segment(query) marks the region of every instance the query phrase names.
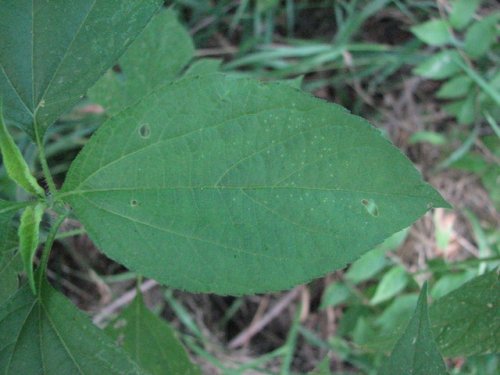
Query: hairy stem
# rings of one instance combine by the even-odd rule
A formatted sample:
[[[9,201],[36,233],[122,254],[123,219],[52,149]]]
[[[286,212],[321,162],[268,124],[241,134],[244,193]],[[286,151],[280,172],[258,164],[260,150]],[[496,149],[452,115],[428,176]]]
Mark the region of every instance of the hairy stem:
[[[38,148],[39,154],[39,160],[42,168],[43,174],[48,186],[49,191],[53,197],[56,194],[57,190],[52,176],[47,162],[43,141],[39,133],[38,128],[35,123],[34,129],[35,127],[35,131],[36,143]]]

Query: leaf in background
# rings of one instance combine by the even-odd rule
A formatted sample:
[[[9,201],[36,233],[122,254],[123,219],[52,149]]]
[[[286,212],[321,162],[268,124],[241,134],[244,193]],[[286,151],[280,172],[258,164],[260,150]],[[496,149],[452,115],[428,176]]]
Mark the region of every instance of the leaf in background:
[[[404,289],[410,280],[408,275],[404,267],[400,266],[395,266],[386,273],[385,273],[377,287],[375,294],[370,302],[373,306],[392,298]]]
[[[357,284],[361,282],[369,279],[373,277],[383,269],[389,263],[385,255],[386,254],[386,250],[382,248],[378,247],[370,251],[363,255],[357,260],[350,265],[348,270],[345,274],[345,278],[352,283]]]
[[[477,8],[482,0],[455,0],[451,2],[452,8],[449,18],[450,23],[453,28],[460,30],[467,26],[472,19]]]
[[[340,268],[414,221],[430,208],[447,204],[434,189],[424,182],[409,160],[365,121],[336,106],[317,99],[284,84],[262,84],[256,81],[215,74],[199,77],[191,77],[164,87],[102,125],[72,165],[60,195],[56,198],[71,204],[93,240],[107,255],[141,274],[173,287],[196,291],[238,294],[284,289]]]
[[[403,374],[424,375],[439,375],[446,374],[446,368],[431,332],[427,304],[427,285],[424,284],[418,300],[415,312],[403,335],[398,341],[389,358],[384,364],[379,372],[382,375],[399,375]]]
[[[363,281],[370,279],[383,269],[388,263],[388,261],[385,255],[388,251],[395,250],[405,241],[408,233],[408,228],[406,228],[401,231],[394,234],[385,240],[382,244],[378,245],[376,249],[370,251],[350,265],[349,269],[345,274],[345,278],[352,283],[357,284]]]
[[[496,272],[492,271],[469,281],[457,289],[439,299],[431,306],[430,313],[433,331],[437,341],[444,355],[449,356],[470,356],[478,354],[492,353],[500,351],[500,309],[499,305],[500,283]]]
[[[465,34],[464,51],[471,57],[476,59],[486,54],[491,49],[491,45],[498,39],[497,29],[497,25],[500,18],[500,12],[497,13],[485,18],[478,22],[471,25]]]
[[[58,374],[144,374],[124,351],[115,346],[110,338],[103,332],[92,324],[88,318],[69,301],[51,287],[45,281],[42,285],[39,297],[34,296],[27,285],[21,289],[5,303],[0,308],[0,372],[7,375]]]
[[[159,0],[82,0],[74,2],[63,1],[6,0],[0,4],[0,39],[2,43],[0,50],[0,91],[3,97],[6,120],[17,125],[35,138],[35,123],[40,137],[61,113],[73,106],[86,92],[89,87],[113,64],[142,29],[163,2]]]
[[[434,46],[440,46],[454,42],[453,41],[453,37],[450,31],[450,27],[445,20],[438,19],[434,19],[412,27],[411,28],[412,33],[419,39],[429,45]]]
[[[36,195],[43,196],[46,194],[45,193],[31,173],[28,166],[19,149],[7,129],[4,122],[3,115],[2,102],[0,97],[0,154],[2,157],[2,162],[7,172],[8,176],[26,191]]]
[[[466,96],[469,93],[473,83],[472,79],[466,75],[462,74],[454,77],[442,85],[436,95],[437,98],[443,99],[458,98]]]
[[[200,374],[199,370],[192,364],[184,348],[179,340],[176,336],[174,330],[165,322],[152,313],[144,304],[141,294],[139,292],[134,301],[112,322],[107,326],[106,331],[130,356],[140,367],[152,375],[183,374]]]
[[[348,300],[352,293],[348,286],[343,283],[337,282],[332,282],[327,288],[323,294],[321,303],[320,308],[333,307]]]
[[[36,289],[34,280],[33,261],[35,254],[39,244],[39,229],[45,206],[40,203],[35,205],[31,205],[27,207],[22,214],[18,231],[19,241],[19,250],[23,263],[24,268],[32,291],[36,294]]]
[[[135,40],[118,61],[120,72],[116,72],[111,69],[89,90],[89,96],[91,100],[102,105],[111,116],[141,99],[161,84],[174,80],[192,58],[194,54],[194,46],[188,33],[178,21],[174,12],[165,10],[158,13]]]
[[[397,297],[382,313],[378,315],[375,321],[376,325],[380,327],[383,334],[389,334],[396,331],[400,328],[404,328],[408,323],[410,318],[416,307],[418,299],[418,294],[406,294]]]
[[[14,216],[18,210],[26,205],[26,203],[5,201],[0,199],[0,301],[4,301],[17,290],[18,284],[18,274],[23,270],[22,262],[18,251],[17,232],[15,227],[12,222]]]
[[[445,105],[443,107],[446,111],[456,117],[459,124],[470,125],[475,121],[476,117],[476,100],[477,96],[474,90],[471,90],[468,95],[465,99],[452,102]]]
[[[456,61],[460,61],[461,57],[457,51],[450,50],[446,50],[434,54],[425,60],[414,68],[414,73],[430,79],[445,79],[450,77],[461,71],[461,67]]]
[[[475,272],[472,270],[468,270],[458,273],[449,273],[444,275],[435,283],[430,292],[433,299],[438,299],[442,297],[448,293],[458,288],[466,282],[473,278]]]

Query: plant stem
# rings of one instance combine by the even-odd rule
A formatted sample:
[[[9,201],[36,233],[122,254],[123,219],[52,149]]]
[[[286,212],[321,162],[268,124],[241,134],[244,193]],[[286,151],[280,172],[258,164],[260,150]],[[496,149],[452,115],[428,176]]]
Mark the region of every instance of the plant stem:
[[[67,212],[59,216],[56,221],[52,226],[45,242],[39,267],[39,276],[37,288],[37,291],[40,292],[43,279],[45,275],[52,246],[55,240],[60,226],[67,217],[71,211],[67,211]]]
[[[57,190],[47,162],[44,145],[39,133],[38,128],[35,122],[35,134],[36,142],[39,152],[39,160],[42,168],[43,174],[48,186],[50,192],[53,197],[56,194]]]

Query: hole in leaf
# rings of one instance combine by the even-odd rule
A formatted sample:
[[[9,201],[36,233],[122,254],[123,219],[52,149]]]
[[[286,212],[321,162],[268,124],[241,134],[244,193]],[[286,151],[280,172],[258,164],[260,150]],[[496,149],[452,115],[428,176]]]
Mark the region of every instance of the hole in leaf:
[[[142,124],[139,128],[139,130],[138,131],[140,136],[145,139],[149,138],[151,134],[151,130],[149,124]]]
[[[379,214],[378,207],[375,202],[371,199],[363,199],[361,202],[365,207],[366,210],[371,216],[378,217]]]
[[[136,199],[132,199],[130,202],[130,206],[133,207],[137,207],[139,204],[137,200]]]

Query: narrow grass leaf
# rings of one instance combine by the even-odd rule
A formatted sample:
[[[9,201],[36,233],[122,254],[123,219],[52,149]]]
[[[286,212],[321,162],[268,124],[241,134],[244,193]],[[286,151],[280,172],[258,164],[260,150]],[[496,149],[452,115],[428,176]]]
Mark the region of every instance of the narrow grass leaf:
[[[432,207],[448,205],[437,192],[423,181],[411,163],[372,126],[338,106],[327,103],[284,84],[262,84],[253,80],[215,74],[199,77],[190,77],[163,87],[132,107],[120,113],[101,126],[72,165],[61,193],[56,199],[70,203],[95,243],[109,256],[141,274],[173,287],[197,291],[237,294],[284,289],[341,268],[381,242],[390,235],[406,227]]]
[[[0,39],[2,43],[0,50],[0,91],[3,97],[6,120],[22,128],[34,139],[36,131],[40,139],[48,127],[66,110],[70,108],[83,97],[88,89],[118,58],[144,27],[163,2],[159,0],[81,0],[76,2],[60,1],[9,0],[0,2]]]

